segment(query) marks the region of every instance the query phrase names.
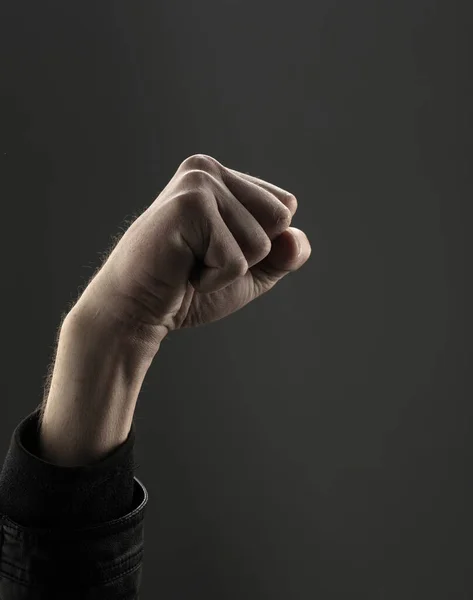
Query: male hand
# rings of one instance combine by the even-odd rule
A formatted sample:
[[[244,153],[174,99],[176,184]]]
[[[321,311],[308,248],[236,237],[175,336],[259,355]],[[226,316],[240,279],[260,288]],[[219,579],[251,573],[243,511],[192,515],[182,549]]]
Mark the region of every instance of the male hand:
[[[269,290],[288,273],[298,270],[308,259],[312,248],[305,234],[289,225],[297,209],[297,199],[290,193],[272,184],[224,166],[210,156],[198,154],[184,160],[168,184],[155,200],[128,228],[78,302],[92,302],[96,310],[122,323],[129,323],[132,330],[159,342],[171,331],[210,323],[231,314]]]

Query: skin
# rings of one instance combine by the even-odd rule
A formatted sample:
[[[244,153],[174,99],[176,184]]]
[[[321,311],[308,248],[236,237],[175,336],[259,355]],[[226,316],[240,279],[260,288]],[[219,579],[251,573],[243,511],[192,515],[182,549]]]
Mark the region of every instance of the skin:
[[[271,289],[285,276],[301,268],[311,255],[311,246],[304,232],[289,225],[297,209],[297,201],[293,194],[268,182],[226,167],[210,156],[198,154],[184,160],[168,184],[152,204],[129,226],[60,326],[55,363],[49,375],[41,410],[40,450],[42,459],[63,466],[76,466],[90,464],[103,458],[126,440],[130,430],[137,399],[147,371],[159,350],[160,344],[169,333],[184,328],[204,325],[228,316]]]

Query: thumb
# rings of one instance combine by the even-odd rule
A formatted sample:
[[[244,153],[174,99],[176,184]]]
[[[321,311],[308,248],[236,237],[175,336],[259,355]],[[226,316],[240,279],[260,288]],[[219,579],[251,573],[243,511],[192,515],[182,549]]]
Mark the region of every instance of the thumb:
[[[276,238],[272,242],[272,247],[270,252],[263,260],[252,267],[250,271],[255,279],[268,289],[289,273],[298,270],[307,261],[311,254],[311,248],[310,243],[305,233],[300,229],[293,227],[289,227]]]

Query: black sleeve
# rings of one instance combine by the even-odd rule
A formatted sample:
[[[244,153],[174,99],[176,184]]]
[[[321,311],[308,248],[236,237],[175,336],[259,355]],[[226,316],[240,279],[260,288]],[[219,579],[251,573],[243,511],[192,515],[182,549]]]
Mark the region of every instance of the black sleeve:
[[[18,524],[28,527],[78,527],[108,522],[129,513],[133,501],[135,464],[134,457],[135,427],[134,422],[126,441],[106,457],[90,465],[78,467],[62,467],[50,463],[38,457],[39,408],[20,422],[13,432],[9,448],[0,473],[0,513],[5,515]]]

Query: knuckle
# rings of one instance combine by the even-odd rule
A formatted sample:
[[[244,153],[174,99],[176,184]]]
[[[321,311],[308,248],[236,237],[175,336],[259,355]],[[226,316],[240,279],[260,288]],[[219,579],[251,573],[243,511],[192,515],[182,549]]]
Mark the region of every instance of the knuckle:
[[[194,154],[185,159],[183,163],[184,166],[192,170],[196,170],[209,171],[215,169],[216,164],[214,159],[208,155],[202,154]]]
[[[207,186],[214,179],[211,174],[204,170],[194,168],[185,172],[183,176],[183,180],[186,186],[193,188],[201,188]]]
[[[179,194],[176,199],[177,204],[180,209],[187,213],[194,210],[200,210],[205,203],[205,196],[201,190],[197,189],[188,189],[183,193]]]

